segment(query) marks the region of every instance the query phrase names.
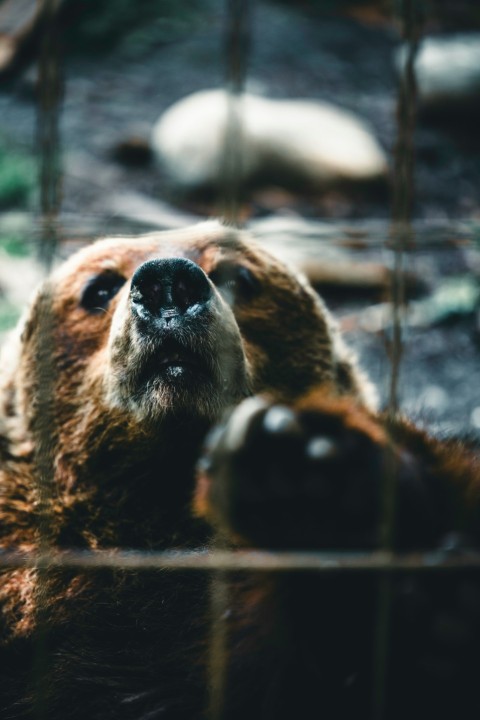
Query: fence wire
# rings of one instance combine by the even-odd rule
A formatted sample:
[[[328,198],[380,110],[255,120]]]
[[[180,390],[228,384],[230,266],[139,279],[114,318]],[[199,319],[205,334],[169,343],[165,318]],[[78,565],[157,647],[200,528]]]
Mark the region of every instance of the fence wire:
[[[434,574],[447,571],[453,573],[480,569],[480,553],[472,551],[461,555],[446,549],[423,553],[398,554],[384,551],[358,552],[314,551],[307,552],[287,551],[231,550],[209,550],[147,552],[123,550],[107,551],[60,551],[52,550],[42,553],[26,553],[10,551],[0,553],[0,565],[5,568],[76,569],[117,569],[147,571],[154,570],[203,571],[254,571],[275,573],[315,571],[324,575],[328,574],[361,573],[368,572],[375,575],[405,573]]]
[[[240,221],[239,214],[241,198],[242,180],[244,173],[244,141],[242,107],[242,96],[244,92],[251,41],[251,31],[253,7],[253,0],[226,0],[226,19],[224,36],[225,48],[225,86],[227,95],[226,125],[220,173],[219,202],[222,215],[228,223],[238,226]]]
[[[48,581],[52,566],[53,502],[55,498],[54,469],[55,440],[57,436],[56,420],[53,399],[56,393],[55,381],[56,373],[54,365],[55,346],[51,288],[47,280],[44,286],[39,301],[39,310],[36,340],[36,375],[35,380],[38,405],[37,421],[33,429],[38,498],[39,551],[42,556],[51,558],[47,563],[36,562],[32,565],[37,569],[36,602],[36,623],[38,629],[33,661],[34,703],[34,712],[38,720],[49,718],[49,709],[46,695],[50,655],[48,645],[47,620],[49,601]],[[38,63],[37,141],[37,151],[39,170],[39,187],[40,233],[38,251],[38,258],[46,273],[52,267],[59,243],[58,218],[61,204],[62,190],[60,115],[63,92],[63,67],[61,53],[60,32],[57,21],[59,0],[42,0],[40,10],[41,38]]]
[[[226,0],[224,37],[225,57],[226,121],[223,150],[219,175],[220,183],[218,190],[221,215],[228,224],[238,227],[240,223],[240,214],[244,156],[244,140],[242,106],[242,97],[244,92],[251,39],[251,29],[253,6],[253,0]],[[211,633],[209,647],[209,706],[208,715],[211,720],[221,720],[225,717],[224,702],[227,678],[227,662],[229,638],[228,633],[228,610],[230,602],[229,575],[231,568],[227,566],[217,567],[211,579],[210,590]],[[214,544],[218,545],[221,541],[217,539]]]
[[[58,217],[60,209],[62,193],[61,144],[59,121],[63,90],[63,69],[61,53],[60,31],[58,25],[58,10],[59,0],[42,0],[40,25],[42,29],[38,67],[37,139],[38,156],[39,160],[40,216],[41,233],[39,247],[39,259],[47,269],[52,265],[59,240],[58,233]]]
[[[403,320],[406,309],[405,290],[405,255],[407,250],[413,247],[414,237],[412,225],[412,215],[414,192],[414,139],[416,112],[416,91],[415,62],[419,40],[418,2],[414,0],[399,0],[397,7],[398,18],[406,48],[406,60],[399,80],[397,103],[397,135],[394,157],[392,221],[391,236],[394,258],[391,279],[391,335],[389,339],[390,377],[387,412],[387,426],[395,422],[399,409],[399,386],[403,348]],[[380,575],[378,589],[378,602],[373,663],[373,720],[383,720],[386,716],[386,692],[388,676],[393,594],[393,582],[391,572]],[[398,463],[392,446],[388,455],[382,493],[382,514],[379,530],[380,545],[384,551],[391,551],[394,543],[398,469]]]

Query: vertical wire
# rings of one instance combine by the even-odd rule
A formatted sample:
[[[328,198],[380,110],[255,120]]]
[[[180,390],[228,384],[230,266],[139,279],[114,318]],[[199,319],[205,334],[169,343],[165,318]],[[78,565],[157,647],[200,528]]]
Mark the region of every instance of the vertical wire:
[[[58,230],[57,223],[61,197],[60,141],[59,126],[59,115],[63,92],[59,37],[56,19],[58,0],[43,0],[41,6],[41,29],[42,35],[38,68],[37,147],[39,162],[40,208],[40,238],[38,257],[45,270],[49,270],[54,260],[58,241]],[[40,556],[47,558],[52,546],[54,526],[53,520],[55,495],[54,478],[54,451],[57,432],[53,399],[55,395],[54,340],[52,293],[47,281],[38,299],[36,342],[36,374],[35,378],[36,414],[33,430],[35,445],[35,466],[38,496],[37,511]],[[49,717],[48,698],[49,655],[47,622],[48,616],[50,571],[47,559],[37,569],[36,613],[37,637],[33,660],[34,712],[37,720],[45,720]]]
[[[37,566],[36,605],[36,641],[33,660],[34,712],[37,720],[48,720],[49,716],[47,683],[48,684],[50,660],[48,638],[49,583],[52,571],[49,566],[48,557],[53,545],[55,488],[54,481],[54,459],[57,431],[54,405],[52,399],[54,395],[54,367],[52,353],[53,323],[52,294],[47,282],[38,301],[37,323],[38,327],[35,344],[36,366],[35,382],[36,414],[32,430],[34,438],[37,498],[38,550],[43,561]]]
[[[224,142],[220,173],[220,203],[223,217],[231,224],[238,226],[245,155],[242,110],[242,96],[244,91],[251,37],[251,22],[252,0],[226,0],[225,55],[226,70],[225,75],[225,83],[227,94],[226,122]]]
[[[39,258],[48,270],[54,260],[58,239],[57,223],[61,200],[62,178],[61,173],[59,117],[63,93],[63,76],[60,58],[60,36],[56,20],[59,0],[43,0],[41,10],[41,26],[42,35],[38,68],[37,143],[39,162],[41,229]]]
[[[242,103],[250,47],[251,13],[253,0],[226,0],[225,13],[226,20],[224,33],[225,55],[226,119],[224,142],[219,176],[220,180],[218,191],[222,217],[230,225],[239,227],[244,155]],[[217,571],[212,576],[210,590],[211,631],[209,649],[209,711],[208,715],[210,720],[225,720],[225,707],[228,666],[228,611],[230,599],[229,576],[228,571]]]
[[[211,632],[209,647],[209,720],[223,720],[225,716],[225,699],[228,668],[228,625],[227,621],[230,598],[230,593],[228,580],[230,575],[225,571],[219,571],[213,574],[210,587],[211,593],[210,598]]]
[[[392,332],[390,347],[391,371],[388,398],[387,425],[393,426],[398,415],[399,403],[398,394],[403,345],[402,320],[405,308],[404,265],[404,255],[413,238],[411,222],[414,191],[414,136],[416,113],[416,95],[415,60],[418,47],[419,26],[417,0],[399,0],[399,11],[406,48],[406,58],[402,67],[397,102],[397,139],[394,158],[393,196],[391,238],[393,243],[394,260],[391,278]],[[386,716],[390,627],[393,593],[393,580],[390,573],[380,576],[378,590],[378,605],[374,651],[373,700],[373,720],[385,720]],[[387,553],[393,550],[395,529],[394,525],[398,468],[392,447],[388,452],[382,501],[382,516],[379,531],[380,546]]]
[[[392,225],[392,235],[394,251],[394,265],[391,284],[392,302],[392,317],[391,372],[388,409],[391,418],[395,419],[398,412],[398,386],[402,353],[402,319],[405,303],[405,293],[403,267],[405,250],[412,244],[413,235],[411,221],[414,192],[414,137],[416,117],[416,91],[415,60],[418,48],[419,34],[418,3],[413,0],[401,0],[403,33],[406,44],[406,55],[402,71],[397,102],[397,125],[398,131],[394,162]]]

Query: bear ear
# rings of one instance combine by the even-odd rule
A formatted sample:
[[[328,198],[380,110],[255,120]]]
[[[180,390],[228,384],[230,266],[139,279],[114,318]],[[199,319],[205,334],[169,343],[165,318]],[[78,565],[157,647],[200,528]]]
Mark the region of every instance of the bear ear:
[[[18,337],[21,347],[27,343],[31,340],[36,324],[35,316],[28,312],[21,320],[18,330],[19,332]]]
[[[18,322],[16,330],[20,339],[21,344],[24,345],[30,342],[35,331],[45,320],[44,316],[48,313],[48,309],[51,305],[52,292],[51,291],[50,282],[46,281],[37,290],[29,306]]]

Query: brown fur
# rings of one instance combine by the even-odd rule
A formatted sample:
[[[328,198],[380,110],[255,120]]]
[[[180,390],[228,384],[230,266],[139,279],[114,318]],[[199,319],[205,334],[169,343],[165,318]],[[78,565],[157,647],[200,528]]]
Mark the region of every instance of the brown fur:
[[[0,404],[0,549],[16,550],[132,548],[145,551],[201,546],[211,541],[212,524],[225,532],[227,542],[292,547],[351,547],[376,545],[376,492],[388,454],[393,452],[402,477],[413,477],[435,509],[431,525],[423,519],[415,490],[400,501],[400,547],[436,545],[443,533],[456,526],[445,509],[451,501],[470,517],[469,531],[478,527],[475,511],[466,510],[465,496],[478,503],[479,471],[472,453],[436,442],[402,421],[394,426],[376,413],[372,390],[337,334],[334,322],[310,286],[244,234],[211,222],[186,230],[103,240],[81,251],[56,270],[42,288],[3,353]],[[45,715],[50,720],[165,718],[172,720],[204,718],[206,679],[201,658],[205,646],[207,594],[203,578],[153,573],[23,569],[3,569],[0,583],[1,639],[5,674],[0,706],[9,718]],[[234,630],[228,674],[228,719],[306,716],[316,682],[306,691],[309,671],[302,676],[303,659],[296,665],[296,650],[321,654],[327,701],[315,698],[317,709],[335,707],[334,687],[341,686],[352,662],[365,663],[372,634],[359,616],[372,613],[371,586],[352,612],[343,589],[302,578],[300,585],[249,578],[232,612]],[[287,478],[292,496],[277,496],[271,487],[252,513],[245,490],[273,457],[263,457],[263,443],[253,453],[238,440],[256,433],[253,415],[231,445],[232,419],[220,438],[212,441],[212,455],[225,459],[229,477],[205,464],[195,486],[195,468],[206,432],[232,408],[258,393],[264,398],[258,418],[274,403],[292,408],[295,453],[302,437],[331,430],[338,450],[346,438],[355,439],[354,450],[340,454],[335,483],[363,482],[371,502],[363,522],[305,495]],[[84,300],[92,279],[106,276],[123,281],[101,309]],[[173,274],[172,258],[180,258],[180,273],[170,286],[159,276],[146,287],[139,275],[165,261]],[[179,296],[156,309],[162,331],[141,320],[148,303],[175,292]],[[34,645],[39,624],[47,660],[42,671],[36,665]],[[345,704],[345,712],[327,717],[349,717],[359,701],[356,695]],[[248,455],[248,473],[235,467],[241,453]],[[326,627],[320,607],[337,616]],[[330,681],[330,655],[339,673]],[[282,710],[282,692],[288,685],[288,698]],[[284,451],[282,440],[272,459]],[[293,665],[290,684],[284,673]],[[340,628],[340,643],[331,628]]]
[[[164,533],[154,528],[159,520],[159,509],[140,519],[128,493],[141,466],[141,473],[162,474],[156,461],[163,440],[192,461],[204,431],[231,404],[252,393],[267,392],[280,401],[290,402],[295,396],[322,381],[339,391],[360,392],[360,382],[341,343],[334,345],[335,331],[328,315],[309,286],[241,234],[212,223],[183,231],[105,240],[83,250],[60,267],[38,293],[33,305],[3,354],[3,388],[4,426],[1,474],[1,538],[4,549],[33,550],[40,542],[35,509],[41,501],[36,480],[39,461],[34,449],[41,431],[42,413],[47,412],[54,425],[46,429],[53,439],[54,491],[51,506],[51,543],[57,546],[95,549],[122,546],[144,548],[168,546],[173,535],[178,545],[191,544],[188,530],[183,536],[180,523]],[[227,393],[217,388],[217,395],[199,407],[196,396],[187,397],[191,439],[171,429],[180,408],[170,406],[166,396],[143,413],[116,397],[114,357],[127,355],[129,279],[137,267],[150,259],[176,256],[191,258],[210,274],[222,258],[233,259],[252,269],[263,290],[253,304],[235,307],[235,319],[228,304],[216,293],[223,325],[216,330],[214,353],[222,354],[222,342],[239,344],[244,382]],[[35,572],[18,570],[7,573],[0,590],[6,627],[18,633],[30,632],[34,624]],[[91,277],[104,270],[115,270],[128,280],[103,313],[89,314],[78,304],[83,288]],[[37,361],[44,342],[47,348],[46,364],[54,371],[47,409],[42,404]],[[349,387],[341,388],[336,378],[337,367],[347,368]],[[186,497],[194,479],[190,476],[174,480],[186,486]],[[126,508],[123,518],[117,513],[112,505]],[[146,485],[153,501],[158,494]],[[113,323],[117,328],[116,335],[110,330]],[[72,588],[64,594],[76,595]]]

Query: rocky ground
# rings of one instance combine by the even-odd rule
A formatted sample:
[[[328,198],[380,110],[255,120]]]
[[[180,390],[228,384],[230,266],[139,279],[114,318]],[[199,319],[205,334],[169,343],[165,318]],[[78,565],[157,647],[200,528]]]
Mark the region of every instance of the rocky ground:
[[[149,162],[127,163],[119,150],[127,139],[147,140],[154,121],[171,103],[196,90],[221,86],[225,73],[223,39],[224,19],[220,3],[210,0],[194,20],[187,18],[168,41],[148,31],[103,53],[68,53],[65,64],[65,90],[61,119],[63,190],[61,225],[66,236],[75,238],[181,224],[192,216],[215,213],[215,205],[172,196],[158,167]],[[365,118],[391,159],[396,136],[397,78],[394,57],[400,42],[396,27],[375,15],[369,24],[346,15],[325,17],[300,6],[259,2],[255,8],[247,87],[275,98],[315,98],[331,101]],[[423,281],[423,299],[432,299],[448,278],[470,280],[478,277],[477,243],[480,223],[480,146],[476,124],[465,123],[459,115],[441,123],[421,120],[416,132],[416,189],[414,214],[417,219],[417,242],[423,249],[409,255],[408,264],[413,274]],[[423,324],[405,322],[405,347],[400,374],[400,391],[404,408],[439,429],[474,430],[480,426],[480,369],[478,341],[478,307],[474,298],[460,307],[457,296],[441,300],[442,308],[431,316],[427,308]],[[301,240],[320,257],[348,258],[360,262],[372,261],[391,267],[392,254],[384,245],[389,231],[390,200],[388,187],[383,193],[354,195],[332,191],[317,195],[296,194],[272,187],[255,193],[243,212],[251,221],[288,218],[301,222],[302,217],[320,223]],[[373,324],[364,321],[370,309],[386,299],[385,291],[375,287],[368,295],[334,293],[330,299],[348,334],[387,399],[390,374],[388,353],[391,325],[388,320]],[[36,73],[33,67],[0,89],[0,140],[29,155],[35,151],[36,103]],[[0,266],[0,282],[4,291],[4,326],[15,316],[20,293],[12,295],[8,285],[27,290],[26,259],[22,259],[17,279],[10,255]],[[18,216],[6,211],[0,219],[0,234],[10,235],[13,222],[16,235],[37,237],[26,206]]]

